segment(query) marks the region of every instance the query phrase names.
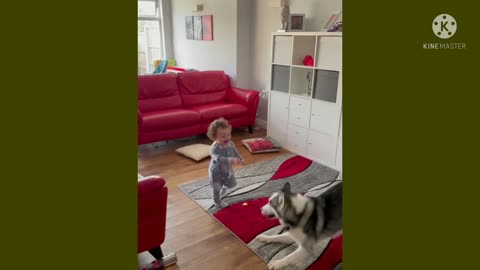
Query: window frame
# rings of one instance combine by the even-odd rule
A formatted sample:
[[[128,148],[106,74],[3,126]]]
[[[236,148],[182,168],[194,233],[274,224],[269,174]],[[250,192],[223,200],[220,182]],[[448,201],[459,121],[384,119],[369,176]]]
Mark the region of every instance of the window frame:
[[[159,26],[160,42],[161,50],[160,54],[161,58],[165,59],[165,48],[164,33],[162,15],[162,0],[137,0],[137,6],[139,1],[140,2],[155,2],[157,5],[158,16],[139,16],[138,13],[138,6],[137,8],[137,24],[141,21],[149,21],[158,22]],[[146,72],[154,72],[149,70],[150,65],[148,62]]]

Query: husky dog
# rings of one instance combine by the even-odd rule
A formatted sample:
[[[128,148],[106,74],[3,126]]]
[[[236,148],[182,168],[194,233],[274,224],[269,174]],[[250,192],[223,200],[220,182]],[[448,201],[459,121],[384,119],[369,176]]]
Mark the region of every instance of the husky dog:
[[[269,198],[269,202],[262,207],[262,214],[267,217],[272,218],[277,218],[284,227],[285,232],[278,235],[258,235],[257,240],[264,242],[296,243],[298,247],[295,251],[283,258],[278,260],[272,261],[268,264],[268,269],[280,269],[290,264],[294,264],[299,261],[310,255],[313,248],[319,241],[325,237],[325,233],[329,231],[341,229],[342,209],[342,183],[340,182],[329,189],[316,198],[307,197],[301,194],[292,192],[290,184],[287,182],[280,192],[276,192]]]

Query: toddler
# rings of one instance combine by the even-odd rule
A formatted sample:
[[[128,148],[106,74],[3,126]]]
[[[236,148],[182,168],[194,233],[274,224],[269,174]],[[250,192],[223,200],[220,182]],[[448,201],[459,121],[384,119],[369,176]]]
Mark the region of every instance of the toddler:
[[[232,164],[246,164],[236,149],[231,139],[231,127],[227,120],[220,118],[211,123],[208,129],[208,133],[207,134],[210,139],[214,141],[210,148],[211,159],[209,169],[209,181],[212,188],[212,195],[214,202],[217,206],[222,208],[227,206],[227,204],[221,200],[220,196],[224,194],[228,188],[234,187],[236,185],[236,181],[232,167]]]

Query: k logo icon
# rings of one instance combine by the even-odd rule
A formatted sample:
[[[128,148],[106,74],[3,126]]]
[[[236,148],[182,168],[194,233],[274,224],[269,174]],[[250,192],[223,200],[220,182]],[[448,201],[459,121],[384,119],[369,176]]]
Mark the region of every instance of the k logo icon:
[[[433,31],[437,37],[444,39],[447,39],[451,37],[455,34],[457,28],[457,24],[455,18],[450,15],[446,14],[441,14],[436,17],[433,21],[432,26]]]

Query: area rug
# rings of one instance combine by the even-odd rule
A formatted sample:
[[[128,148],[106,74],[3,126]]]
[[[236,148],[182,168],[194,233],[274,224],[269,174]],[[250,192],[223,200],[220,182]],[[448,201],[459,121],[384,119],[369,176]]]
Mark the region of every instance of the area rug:
[[[237,186],[228,190],[223,199],[229,206],[222,209],[215,206],[212,199],[208,177],[181,185],[179,188],[206,211],[214,217],[237,237],[247,245],[250,249],[267,263],[272,260],[280,259],[292,252],[297,248],[296,244],[264,243],[258,241],[254,238],[261,234],[279,234],[282,228],[277,220],[264,217],[261,213],[261,207],[267,203],[270,196],[275,192],[280,190],[286,182],[290,183],[292,191],[312,197],[317,197],[330,188],[342,182],[339,172],[333,169],[300,156],[291,154],[278,157],[274,159],[249,165],[235,171]],[[330,230],[325,232],[312,254],[308,259],[293,265],[283,268],[287,270],[332,270],[341,268],[342,256],[342,223],[339,219]]]

